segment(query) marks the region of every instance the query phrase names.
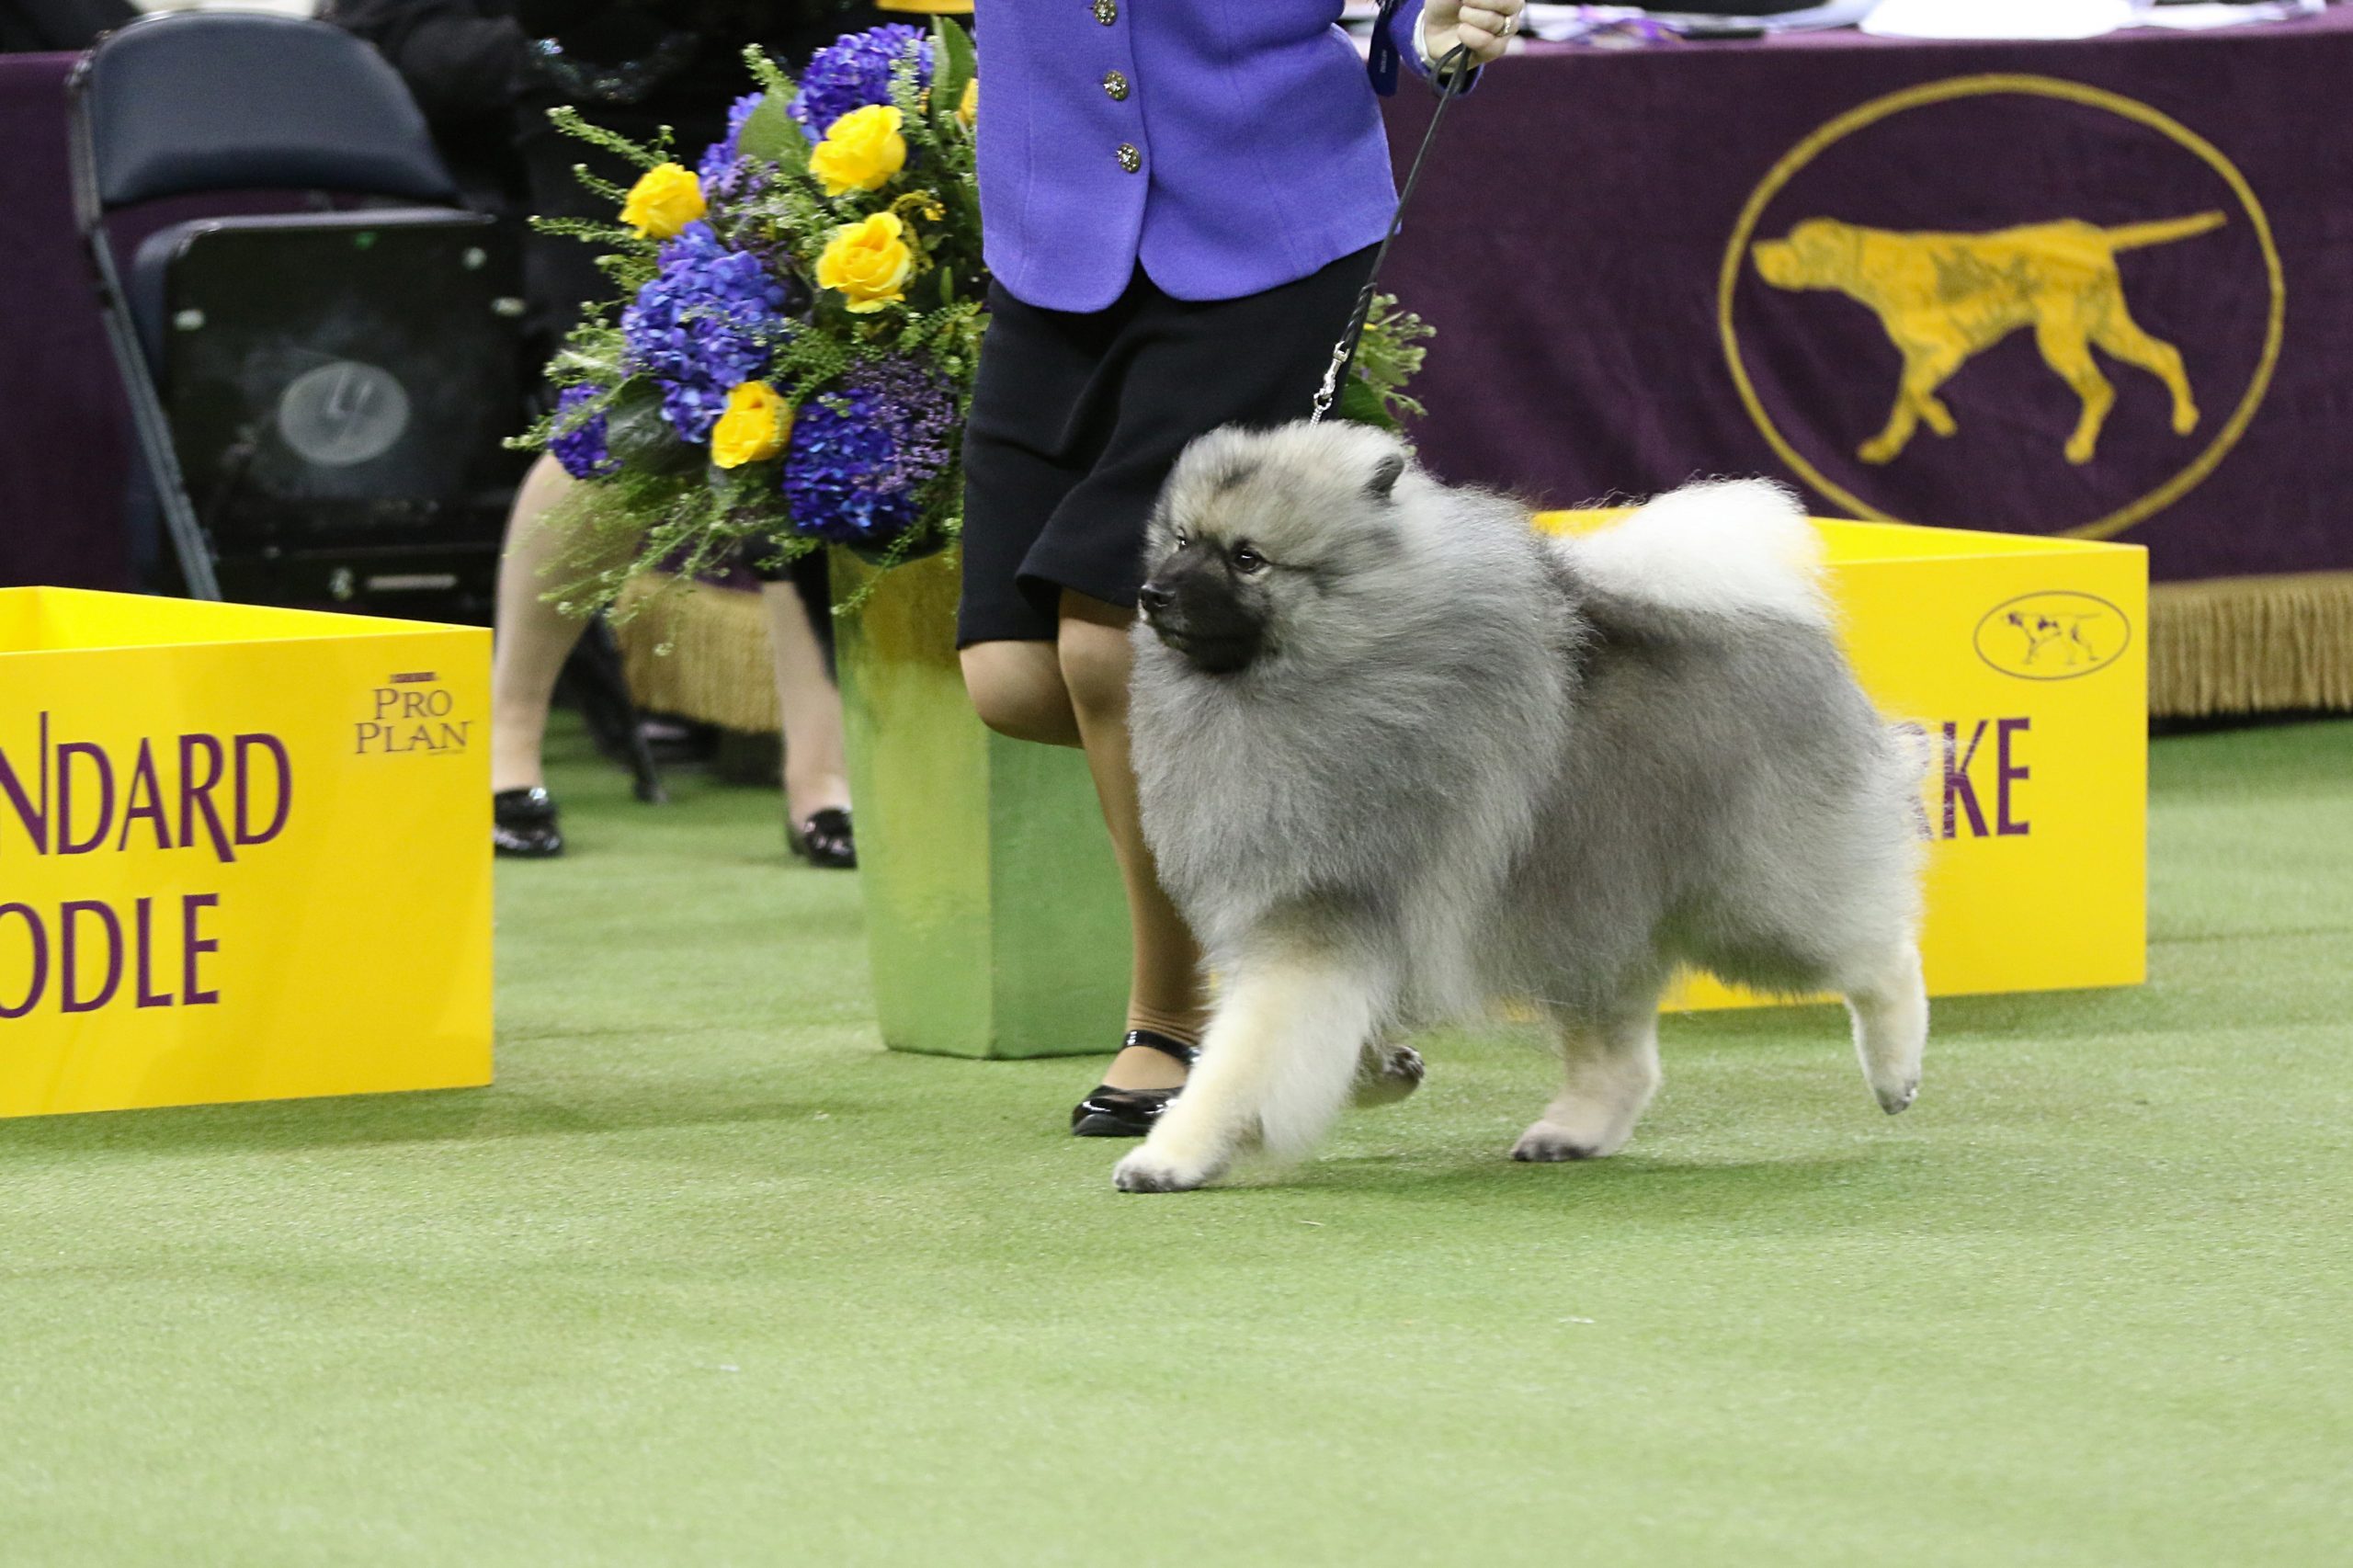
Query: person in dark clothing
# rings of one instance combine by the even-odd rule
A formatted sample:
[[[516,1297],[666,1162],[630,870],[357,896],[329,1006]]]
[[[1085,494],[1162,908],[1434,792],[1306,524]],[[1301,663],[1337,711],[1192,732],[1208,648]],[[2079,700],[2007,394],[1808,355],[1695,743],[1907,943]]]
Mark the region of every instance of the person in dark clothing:
[[[578,164],[625,187],[636,174],[616,158],[555,130],[546,111],[569,105],[592,122],[643,142],[666,125],[686,162],[723,134],[729,103],[750,88],[742,51],[757,42],[781,62],[797,62],[847,31],[878,24],[883,17],[869,5],[827,0],[330,0],[324,17],[369,40],[404,77],[470,200],[490,211],[608,220],[614,215],[574,176]],[[551,354],[586,305],[608,288],[586,244],[533,234],[525,242],[534,347]]]
[[[682,163],[724,134],[727,107],[751,86],[741,56],[751,42],[792,64],[839,35],[881,20],[870,8],[827,0],[749,4],[711,0],[333,0],[324,17],[372,42],[409,84],[461,183],[481,204],[506,211],[610,220],[616,215],[574,177],[580,164],[625,187],[637,172],[550,124],[547,110],[569,104],[592,122],[642,142],[666,125]],[[540,523],[573,483],[545,456],[528,473],[510,515],[496,609],[492,725],[494,846],[504,855],[542,858],[563,850],[555,803],[545,788],[540,751],[554,684],[582,627],[543,600],[542,573],[563,543]],[[842,868],[855,864],[839,696],[829,673],[823,638],[831,619],[822,553],[802,557],[790,581],[764,584],[784,733],[788,843],[813,864]],[[526,290],[535,347],[548,354],[609,286],[585,244],[533,233],[526,239]]]
[[[65,51],[87,49],[102,32],[125,25],[139,14],[129,0],[0,0],[0,53]]]

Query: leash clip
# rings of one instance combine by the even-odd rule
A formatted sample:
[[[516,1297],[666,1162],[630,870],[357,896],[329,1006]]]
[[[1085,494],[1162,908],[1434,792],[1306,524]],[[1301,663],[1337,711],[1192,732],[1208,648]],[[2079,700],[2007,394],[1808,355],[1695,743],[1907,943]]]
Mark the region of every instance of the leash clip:
[[[1469,47],[1459,43],[1434,68],[1439,99],[1404,185],[1390,226],[1381,243],[1347,326],[1334,348],[1332,360],[1313,402],[1310,425],[1321,424],[1338,399],[1340,384],[1358,347],[1376,300],[1378,278],[1390,248],[1397,235],[1448,107],[1468,88],[1472,74]],[[1371,64],[1376,87],[1380,87],[1383,44],[1389,38],[1388,24],[1400,0],[1384,0],[1381,21],[1377,24]],[[1388,49],[1390,83],[1392,89],[1398,54],[1392,43]]]

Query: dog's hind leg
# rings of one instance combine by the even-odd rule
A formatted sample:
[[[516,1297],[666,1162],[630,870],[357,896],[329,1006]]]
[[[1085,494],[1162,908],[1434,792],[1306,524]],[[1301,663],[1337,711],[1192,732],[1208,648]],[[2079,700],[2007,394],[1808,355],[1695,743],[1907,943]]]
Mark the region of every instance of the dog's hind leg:
[[[2081,417],[2064,449],[2067,461],[2079,466],[2090,462],[2096,454],[2100,435],[2116,400],[2115,389],[2098,367],[2090,349],[2087,325],[2070,312],[2061,316],[2046,314],[2036,326],[2036,340],[2044,361],[2074,389],[2082,403]]]
[[[1364,1043],[1386,1019],[1386,983],[1370,964],[1341,952],[1277,954],[1251,960],[1233,972],[1216,1007],[1184,1090],[1162,1115],[1144,1144],[1120,1161],[1114,1183],[1128,1192],[1182,1191],[1200,1187],[1224,1172],[1236,1155],[1254,1143],[1280,1157],[1305,1153],[1325,1131],[1349,1098]]]
[[[2159,378],[2172,397],[2172,427],[2177,435],[2187,436],[2194,432],[2201,419],[2188,381],[2183,357],[2174,346],[2148,335],[2132,319],[2120,296],[2095,329],[2094,342],[2115,358],[2138,366]]]
[[[1916,943],[1908,937],[1867,966],[1843,987],[1852,1021],[1856,1050],[1865,1076],[1881,1108],[1892,1116],[1911,1106],[1919,1087],[1928,1022],[1928,1005]]]
[[[1656,1034],[1657,1016],[1654,1007],[1599,1024],[1556,1012],[1555,1017],[1566,1066],[1567,1084],[1540,1119],[1525,1131],[1510,1153],[1515,1161],[1544,1163],[1607,1157],[1623,1149],[1661,1081]]]

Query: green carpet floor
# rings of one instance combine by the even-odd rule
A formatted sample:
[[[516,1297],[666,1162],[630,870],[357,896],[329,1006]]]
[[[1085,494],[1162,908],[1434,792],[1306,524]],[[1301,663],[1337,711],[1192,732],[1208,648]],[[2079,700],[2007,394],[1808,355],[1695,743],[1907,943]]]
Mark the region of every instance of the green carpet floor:
[[[1514,1040],[1439,1040],[1418,1102],[1350,1119],[1321,1160],[1283,1181],[1154,1199],[1110,1190],[1111,1146],[1062,1136],[1063,1112],[1100,1062],[971,1063],[885,1054],[871,1031],[856,881],[786,863],[772,795],[686,781],[668,810],[631,804],[619,774],[574,754],[558,772],[577,851],[563,863],[501,868],[499,1085],[488,1091],[17,1122],[0,1126],[0,1562],[14,1564],[1510,1564],[2272,1565],[2353,1560],[2353,722],[2165,740],[2154,753],[2154,982],[2143,990],[1940,1004],[1922,1102],[1900,1120],[1876,1112],[1826,1008],[1670,1022],[1667,1088],[1627,1155],[1593,1167],[1512,1166],[1499,1156],[1549,1093],[1547,1068]]]

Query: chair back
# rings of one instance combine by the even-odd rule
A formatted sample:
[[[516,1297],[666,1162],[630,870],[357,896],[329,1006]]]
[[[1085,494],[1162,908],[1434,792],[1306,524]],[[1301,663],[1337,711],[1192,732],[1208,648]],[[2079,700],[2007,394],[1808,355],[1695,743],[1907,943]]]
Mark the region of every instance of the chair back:
[[[324,22],[265,13],[188,11],[149,16],[103,39],[85,55],[73,78],[77,208],[85,231],[118,209],[166,197],[222,190],[306,189],[388,197],[423,203],[454,204],[455,186],[433,145],[424,117],[393,69],[364,40]]]

